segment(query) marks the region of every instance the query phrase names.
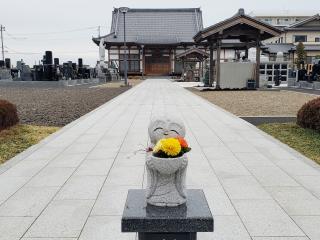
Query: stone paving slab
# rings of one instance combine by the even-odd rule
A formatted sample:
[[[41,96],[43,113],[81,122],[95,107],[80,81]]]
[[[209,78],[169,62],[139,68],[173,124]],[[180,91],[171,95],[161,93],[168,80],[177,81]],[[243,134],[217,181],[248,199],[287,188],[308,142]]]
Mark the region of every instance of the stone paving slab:
[[[241,119],[191,93],[175,83],[165,79],[149,79],[63,128],[43,141],[17,156],[0,167],[0,240],[52,240],[64,240],[135,239],[137,234],[121,234],[120,229],[120,221],[127,190],[145,187],[146,181],[143,150],[148,146],[147,126],[153,116],[162,114],[177,115],[185,122],[187,130],[187,139],[193,150],[189,154],[189,165],[187,175],[187,185],[191,188],[202,188],[208,198],[208,202],[215,219],[215,233],[199,233],[200,240],[320,240],[320,167],[310,160]]]

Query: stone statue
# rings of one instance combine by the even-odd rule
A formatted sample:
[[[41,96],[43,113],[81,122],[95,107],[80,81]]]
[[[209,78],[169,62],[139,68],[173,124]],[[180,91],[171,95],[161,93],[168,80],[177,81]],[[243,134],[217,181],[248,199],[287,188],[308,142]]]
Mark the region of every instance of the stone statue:
[[[104,62],[105,60],[105,51],[104,40],[102,37],[99,44],[99,58],[100,62]]]
[[[105,42],[104,38],[102,38],[100,39],[99,48],[99,61],[97,63],[96,67],[97,77],[101,80],[106,80],[106,76],[107,64],[105,62],[105,48],[104,44]]]
[[[146,159],[147,177],[147,191],[146,195],[147,203],[154,206],[171,207],[177,206],[186,203],[185,183],[186,175],[186,170],[188,163],[186,155],[174,158],[159,158],[152,155],[152,153],[147,153]],[[178,118],[158,117],[151,121],[148,130],[151,143],[154,146],[160,139],[180,136],[185,137],[185,128],[183,123]]]

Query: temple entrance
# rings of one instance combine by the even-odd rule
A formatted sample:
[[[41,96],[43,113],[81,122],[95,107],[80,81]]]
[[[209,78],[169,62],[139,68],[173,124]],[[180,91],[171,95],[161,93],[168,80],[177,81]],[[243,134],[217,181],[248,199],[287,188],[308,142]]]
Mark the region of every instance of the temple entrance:
[[[169,53],[167,53],[158,49],[154,49],[156,50],[150,50],[150,52],[145,55],[145,74],[148,75],[152,75],[165,76],[170,75],[171,70],[170,57]]]

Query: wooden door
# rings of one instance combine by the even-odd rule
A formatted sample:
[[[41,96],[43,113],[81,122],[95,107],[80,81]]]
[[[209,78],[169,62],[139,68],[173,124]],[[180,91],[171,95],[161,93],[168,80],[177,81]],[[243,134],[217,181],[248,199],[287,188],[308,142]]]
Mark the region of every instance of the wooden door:
[[[145,56],[145,74],[148,75],[156,75],[163,76],[170,75],[170,69],[171,71],[170,64],[170,57],[168,56]]]

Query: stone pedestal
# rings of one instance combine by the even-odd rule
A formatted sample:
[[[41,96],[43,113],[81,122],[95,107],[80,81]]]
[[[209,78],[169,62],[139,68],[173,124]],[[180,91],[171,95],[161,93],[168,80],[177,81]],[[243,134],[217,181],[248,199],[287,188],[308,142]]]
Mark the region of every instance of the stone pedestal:
[[[176,207],[161,207],[148,205],[146,201],[146,190],[129,190],[127,199],[122,218],[122,232],[138,232],[139,240],[196,240],[197,236],[197,232],[213,232],[213,218],[204,194],[202,190],[187,190],[187,203]]]

